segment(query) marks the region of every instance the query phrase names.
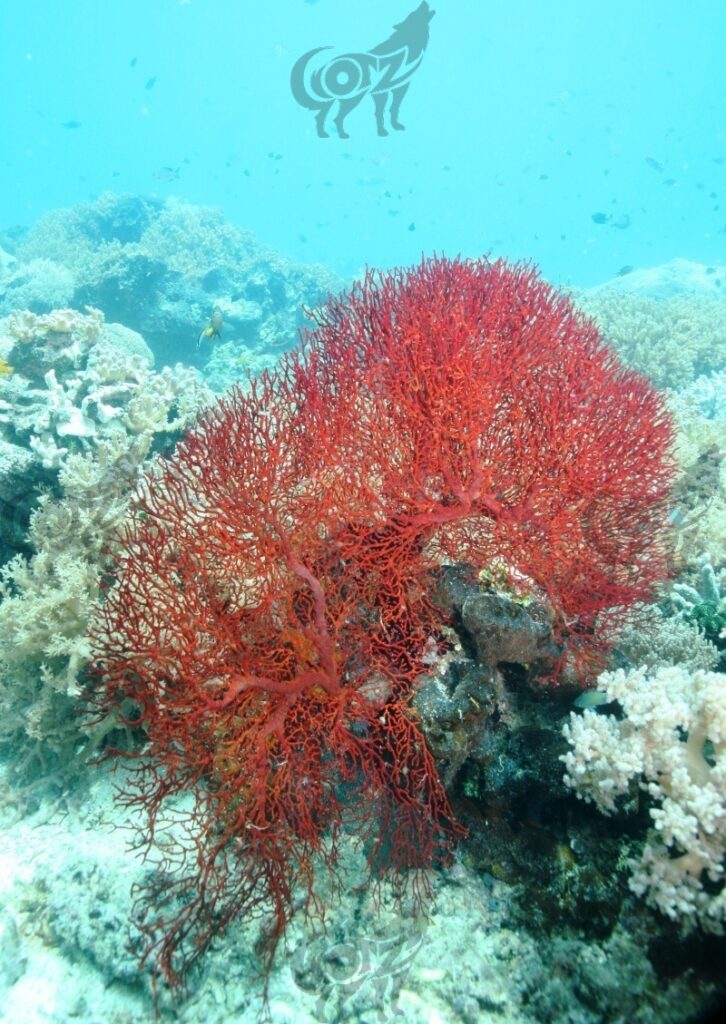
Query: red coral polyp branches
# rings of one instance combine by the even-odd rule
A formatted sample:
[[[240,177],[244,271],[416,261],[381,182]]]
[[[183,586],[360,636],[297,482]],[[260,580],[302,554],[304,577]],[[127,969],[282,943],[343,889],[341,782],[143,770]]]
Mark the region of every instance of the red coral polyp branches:
[[[664,572],[664,506],[671,478],[671,425],[660,398],[644,378],[621,366],[590,323],[527,266],[434,259],[410,271],[368,276],[347,295],[329,300],[300,351],[284,357],[278,370],[204,414],[195,429],[144,483],[125,533],[114,580],[92,631],[104,702],[143,726],[148,742],[129,801],[147,808],[150,840],[165,797],[191,789],[196,803],[188,818],[189,844],[174,875],[164,879],[146,926],[159,968],[174,982],[232,916],[271,910],[270,951],[292,914],[296,886],[311,900],[314,858],[334,871],[343,826],[364,844],[371,870],[409,874],[446,858],[461,832],[408,704],[432,643],[441,644],[442,614],[429,599],[433,578],[443,559],[480,567],[503,562],[549,599],[560,638],[581,665],[594,650],[593,628],[598,612],[642,600]]]
[[[562,620],[590,623],[601,608],[631,604],[646,594],[663,572],[663,502],[670,488],[672,427],[661,398],[644,377],[622,366],[600,339],[596,327],[527,268],[498,263],[431,260],[412,273],[398,272],[379,279],[371,275],[349,295],[329,303],[311,343],[320,354],[315,373],[331,382],[342,375],[356,380],[356,423],[344,442],[349,460],[378,480],[381,499],[392,498],[387,514],[414,531],[432,529],[450,558],[483,564],[500,557],[544,589]],[[345,417],[345,408],[338,402],[337,415]]]

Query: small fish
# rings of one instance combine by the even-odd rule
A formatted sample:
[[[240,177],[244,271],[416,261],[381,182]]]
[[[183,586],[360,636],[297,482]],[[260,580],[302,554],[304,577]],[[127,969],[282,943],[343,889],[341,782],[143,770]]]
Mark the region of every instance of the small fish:
[[[14,371],[14,367],[5,361],[4,359],[0,358],[0,376],[7,376],[11,375]]]
[[[649,156],[646,156],[645,161],[649,167],[659,172],[663,172],[663,165],[661,164],[655,159]]]
[[[592,221],[597,224],[603,224],[607,223],[611,219],[610,216],[603,212],[596,212],[591,215]]]
[[[202,342],[207,341],[212,342],[220,336],[223,325],[223,317],[220,309],[215,308],[212,315],[206,327],[202,329],[198,337],[196,347],[198,351],[201,346]]]
[[[622,277],[627,275],[633,272],[634,268],[632,265],[623,265],[617,272],[617,276]]]
[[[179,168],[174,168],[167,166],[165,166],[156,171],[153,175],[153,178],[158,181],[165,182],[171,182],[179,179]]]
[[[145,84],[145,90],[149,90],[153,88],[157,80],[155,76],[148,79]]]
[[[414,222],[411,222],[408,227],[408,230],[411,232],[416,230],[416,226]]]
[[[672,178],[669,178],[664,180],[663,184],[670,187],[674,186],[676,183],[676,179]]]
[[[133,68],[134,67],[136,66],[137,62],[137,57],[134,56],[129,62],[129,66]]]
[[[76,129],[80,127],[82,123],[76,120],[70,120],[62,123],[61,122],[61,126],[67,129]]]
[[[575,707],[582,709],[589,709],[600,706],[608,703],[607,696],[604,692],[597,690],[588,690],[580,694],[573,702]]]

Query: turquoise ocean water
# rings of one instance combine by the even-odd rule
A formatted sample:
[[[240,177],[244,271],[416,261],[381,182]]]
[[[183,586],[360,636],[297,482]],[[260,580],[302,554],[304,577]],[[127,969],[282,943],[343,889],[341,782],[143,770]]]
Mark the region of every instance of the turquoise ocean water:
[[[253,1024],[698,1024],[726,1003],[726,1],[665,0],[0,0],[0,1024]]]
[[[324,262],[346,276],[366,265],[406,264],[433,250],[535,259],[550,279],[586,286],[608,279],[624,266],[656,265],[676,256],[710,262],[723,253],[726,229],[723,41],[726,34],[726,10],[718,0],[608,2],[518,0],[505,4],[450,0],[437,4],[428,48],[401,108],[406,131],[377,138],[369,97],[349,116],[349,140],[318,140],[311,113],[295,104],[289,86],[290,67],[307,50],[328,45],[346,53],[374,47],[416,6],[375,0],[366,3],[290,0],[258,5],[237,0],[72,0],[31,0],[26,4],[4,3],[0,18],[0,81],[2,140],[0,151],[0,224],[28,224],[44,211],[97,195],[105,190],[180,196],[191,202],[224,207],[226,216],[296,259]],[[165,167],[178,170],[178,178],[164,182]],[[613,219],[600,225],[591,218],[600,212]]]

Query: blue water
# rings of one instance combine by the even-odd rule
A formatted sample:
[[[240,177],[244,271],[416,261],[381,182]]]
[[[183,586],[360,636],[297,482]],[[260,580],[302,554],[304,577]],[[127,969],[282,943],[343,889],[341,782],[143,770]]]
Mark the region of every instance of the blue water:
[[[427,49],[401,108],[405,131],[378,138],[369,96],[348,118],[349,140],[317,138],[312,113],[297,105],[290,90],[290,67],[303,52],[322,45],[359,52],[375,46],[417,5],[412,1],[279,0],[264,5],[223,0],[1,0],[0,22],[0,225],[32,224],[43,211],[110,191],[179,196],[187,201],[223,207],[226,217],[297,260],[323,262],[347,276],[367,264],[385,267],[417,260],[423,251],[533,258],[552,281],[588,285],[610,278],[625,266],[652,266],[678,256],[709,264],[726,255],[726,123],[724,119],[726,6],[721,0],[611,0],[606,4],[577,0],[510,0],[505,5],[473,0],[437,0]]]

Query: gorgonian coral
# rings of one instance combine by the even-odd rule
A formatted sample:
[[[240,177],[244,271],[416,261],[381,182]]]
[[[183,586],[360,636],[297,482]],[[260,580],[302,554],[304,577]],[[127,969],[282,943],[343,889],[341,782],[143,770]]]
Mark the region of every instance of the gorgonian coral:
[[[671,476],[671,425],[660,398],[643,376],[623,368],[592,325],[529,268],[498,262],[433,259],[413,270],[368,276],[348,294],[328,301],[299,352],[286,355],[277,369],[203,414],[196,428],[144,483],[125,533],[114,580],[92,631],[103,708],[121,710],[144,730],[147,743],[130,800],[147,809],[150,839],[165,797],[191,790],[195,803],[188,817],[189,845],[174,873],[163,879],[145,924],[160,968],[173,982],[232,916],[272,910],[268,947],[272,951],[291,914],[296,890],[311,901],[314,861],[335,869],[343,829],[362,841],[371,870],[411,875],[447,856],[461,831],[408,704],[415,684],[442,639],[443,614],[429,598],[441,561],[505,565],[552,607],[557,640],[584,673],[597,650],[594,629],[599,612],[642,600],[664,570],[664,504]]]

